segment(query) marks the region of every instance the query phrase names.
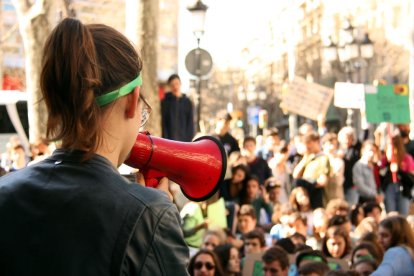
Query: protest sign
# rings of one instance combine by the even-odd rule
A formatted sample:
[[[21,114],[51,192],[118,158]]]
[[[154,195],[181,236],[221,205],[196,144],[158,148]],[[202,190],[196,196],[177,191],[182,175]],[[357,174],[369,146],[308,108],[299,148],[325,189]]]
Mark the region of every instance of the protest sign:
[[[287,93],[284,93],[282,96],[281,108],[290,112],[309,118],[316,121],[319,114],[326,115],[327,111],[332,99],[333,95],[333,89],[315,83],[311,83],[300,77],[295,77],[293,81],[290,82],[287,89]]]
[[[246,255],[242,273],[243,276],[259,276],[263,275],[263,269],[262,257],[263,253],[252,253]]]
[[[381,86],[365,85],[365,104],[367,121],[371,123],[379,123],[383,122],[398,123],[410,123],[410,118],[408,89],[408,85],[385,85]]]
[[[364,92],[364,84],[345,82],[336,82],[334,90],[334,106],[342,108],[349,108],[358,109],[363,108],[365,103]]]

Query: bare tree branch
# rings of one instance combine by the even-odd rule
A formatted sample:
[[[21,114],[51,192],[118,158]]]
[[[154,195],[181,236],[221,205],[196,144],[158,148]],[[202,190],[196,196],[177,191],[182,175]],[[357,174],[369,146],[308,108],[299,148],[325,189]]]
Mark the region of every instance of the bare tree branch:
[[[76,13],[74,9],[72,7],[72,0],[62,0],[63,4],[62,7],[63,5],[62,16],[61,20],[62,19],[65,17],[76,17]]]
[[[1,37],[0,38],[0,44],[2,44],[7,40],[17,31],[19,26],[18,23],[16,23]]]
[[[30,8],[26,15],[28,18],[33,19],[45,13],[44,4],[45,6],[45,0],[37,0]]]
[[[30,9],[31,5],[30,1],[26,0],[12,0],[12,3],[18,13],[24,14]]]

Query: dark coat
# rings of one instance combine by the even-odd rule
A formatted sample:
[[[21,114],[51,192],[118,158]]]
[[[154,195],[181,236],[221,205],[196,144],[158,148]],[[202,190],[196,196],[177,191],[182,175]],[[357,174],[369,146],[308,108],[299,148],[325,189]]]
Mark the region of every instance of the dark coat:
[[[109,161],[101,156],[95,155],[89,161],[81,162],[83,155],[81,151],[69,152],[58,149],[52,157],[32,166],[0,178],[0,275],[187,275],[186,268],[188,249],[183,239],[178,212],[176,208],[163,192],[153,189],[146,188],[130,182],[119,174]]]
[[[191,142],[195,134],[194,129],[194,125],[193,106],[189,98],[184,94],[180,97],[175,97],[171,92],[165,93],[165,98],[161,101],[162,133],[162,137],[167,139],[185,142]]]

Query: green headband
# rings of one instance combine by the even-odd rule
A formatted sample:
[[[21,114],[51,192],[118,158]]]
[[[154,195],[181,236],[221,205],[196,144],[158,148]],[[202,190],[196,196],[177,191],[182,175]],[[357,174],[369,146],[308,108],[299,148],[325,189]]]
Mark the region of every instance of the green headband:
[[[365,260],[363,261],[368,260],[375,261],[375,259],[371,254],[368,254],[358,257],[356,262],[360,261],[361,260]]]
[[[307,255],[305,256],[300,259],[301,261],[304,260],[308,260],[318,262],[323,262],[323,259],[322,258],[318,256]]]
[[[141,86],[142,84],[142,80],[141,75],[138,75],[135,79],[118,89],[105,94],[100,96],[96,97],[96,101],[99,106],[103,106],[112,102],[119,98],[128,94],[132,92],[137,86]]]

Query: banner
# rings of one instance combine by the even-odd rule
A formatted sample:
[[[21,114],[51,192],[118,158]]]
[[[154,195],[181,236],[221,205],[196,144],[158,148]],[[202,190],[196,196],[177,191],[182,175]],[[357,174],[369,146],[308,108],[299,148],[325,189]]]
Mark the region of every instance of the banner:
[[[408,85],[385,85],[381,86],[365,85],[365,104],[367,121],[371,123],[376,123],[387,122],[401,124],[410,122],[409,100],[408,91]]]
[[[321,114],[326,115],[327,111],[332,99],[333,95],[333,89],[315,83],[311,83],[300,77],[295,77],[293,81],[289,83],[286,93],[283,93],[282,97],[282,101],[280,107],[285,110],[305,117],[313,120],[317,120],[318,115]]]

